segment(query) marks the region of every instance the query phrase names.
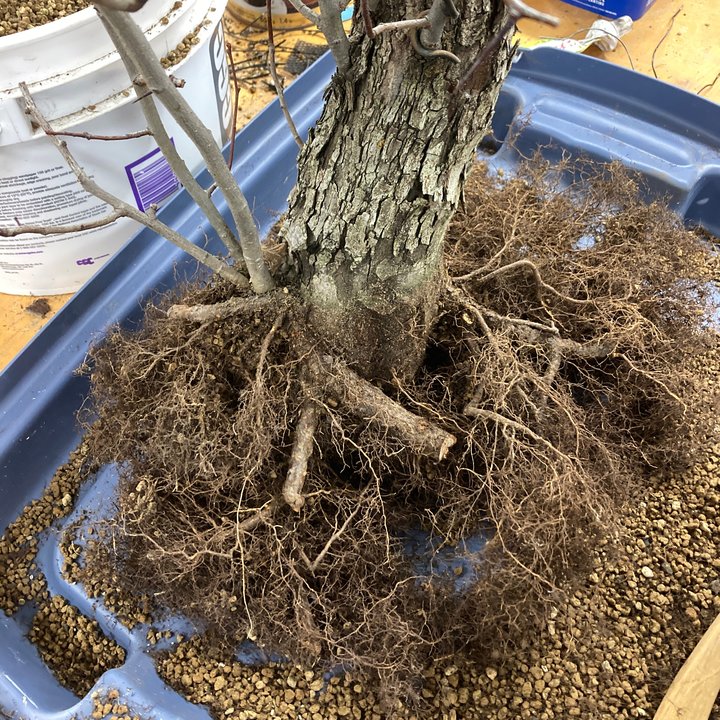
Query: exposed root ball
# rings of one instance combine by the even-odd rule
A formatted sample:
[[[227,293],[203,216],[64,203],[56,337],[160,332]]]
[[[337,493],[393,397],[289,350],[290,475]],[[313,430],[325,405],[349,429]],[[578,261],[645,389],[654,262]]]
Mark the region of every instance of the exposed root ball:
[[[517,178],[502,183],[478,173],[468,187],[465,212],[457,217],[448,239],[446,288],[424,362],[413,381],[376,387],[353,373],[322,337],[310,337],[303,305],[287,291],[261,301],[236,297],[218,310],[152,310],[141,333],[115,332],[94,354],[93,381],[96,418],[90,438],[95,458],[121,467],[121,490],[107,548],[129,590],[158,594],[168,606],[203,622],[214,642],[233,646],[246,638],[295,661],[352,667],[380,678],[386,698],[416,693],[415,681],[430,657],[511,642],[587,569],[593,545],[614,532],[617,508],[650,468],[659,471],[684,463],[705,436],[705,422],[715,408],[695,405],[690,360],[716,341],[708,305],[713,259],[698,235],[688,231],[660,204],[643,205],[633,180],[612,166],[565,189],[571,168],[549,168],[535,161]],[[227,290],[220,283],[182,298],[186,307],[227,301]],[[464,564],[451,573],[432,570],[448,546],[459,542]],[[464,550],[481,531],[490,538],[480,555]],[[408,548],[426,546],[421,558]]]

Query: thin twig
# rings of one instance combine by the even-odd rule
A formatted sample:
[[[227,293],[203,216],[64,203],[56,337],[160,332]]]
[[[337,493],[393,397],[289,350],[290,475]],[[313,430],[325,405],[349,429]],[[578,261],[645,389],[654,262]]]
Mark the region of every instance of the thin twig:
[[[668,36],[673,26],[675,19],[679,13],[684,9],[682,4],[678,9],[672,16],[670,20],[667,28],[665,32],[655,47],[652,54],[651,59],[651,67],[653,74],[657,80],[658,76],[655,65],[655,58],[658,50],[662,44]]]
[[[97,220],[68,225],[49,226],[43,225],[20,225],[16,227],[8,228],[0,228],[0,237],[13,237],[24,234],[48,235],[72,233],[82,232],[88,230],[106,226],[113,223],[123,216],[120,212],[114,211]]]
[[[298,147],[302,149],[304,144],[298,132],[286,102],[283,81],[277,71],[275,60],[275,47],[272,20],[272,0],[266,0],[268,53],[267,51],[267,66],[274,84],[279,103],[291,133]]]
[[[707,90],[712,89],[720,78],[720,71],[715,77],[712,82],[708,83],[702,87],[697,91],[697,94],[700,95]]]
[[[258,230],[246,199],[228,168],[211,132],[203,124],[166,74],[144,34],[129,14],[97,8],[97,12],[105,24],[113,27],[117,35],[123,38],[135,65],[139,68],[144,81],[199,150],[210,172],[226,200],[236,226],[244,260],[254,292],[261,294],[273,288],[275,284],[263,257]]]
[[[480,51],[475,61],[458,82],[454,90],[455,95],[462,92],[474,76],[477,71],[489,58],[493,52],[497,49],[504,38],[514,26],[517,19],[511,16],[503,25],[498,33],[489,39]]]
[[[520,19],[528,18],[554,26],[559,25],[559,19],[552,15],[538,11],[521,0],[502,0],[509,11],[508,17],[496,35],[492,36],[481,50],[473,64],[458,82],[454,90],[454,94],[459,94],[470,82],[479,68],[498,48],[505,37]]]
[[[365,29],[366,34],[369,39],[373,39],[375,34],[373,28],[372,21],[368,5],[368,0],[361,0],[360,4],[361,8],[361,12]]]
[[[239,287],[246,287],[247,279],[220,259],[195,245],[171,228],[150,215],[126,203],[101,187],[88,176],[69,151],[65,142],[56,137],[49,136],[50,141],[55,145],[78,180],[84,190],[107,203],[121,216],[126,216],[146,226],[179,247],[196,260]],[[25,83],[21,82],[19,86],[25,100],[29,114],[39,127],[44,131],[52,128],[37,107]]]
[[[226,52],[228,59],[228,63],[230,67],[234,90],[233,113],[229,155],[228,160],[228,168],[232,170],[234,160],[234,156],[236,144],[237,124],[237,117],[239,108],[240,88],[235,65],[233,61],[232,52],[232,46],[228,41],[226,44]]]
[[[320,29],[321,17],[311,9],[301,0],[290,0],[291,3],[297,12],[298,12],[311,23]]]
[[[117,141],[134,139],[146,136],[152,136],[152,132],[148,129],[129,133],[121,135],[104,135],[94,134],[87,132],[81,132],[61,131],[53,130],[46,134],[50,135],[81,138],[89,140],[110,141]]]

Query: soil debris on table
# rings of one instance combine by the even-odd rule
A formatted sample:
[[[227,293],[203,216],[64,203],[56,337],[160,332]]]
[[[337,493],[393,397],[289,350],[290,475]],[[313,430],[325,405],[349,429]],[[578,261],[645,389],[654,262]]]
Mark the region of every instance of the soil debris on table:
[[[25,307],[25,311],[43,318],[51,311],[51,306],[46,298],[38,298],[32,302],[32,303]]]

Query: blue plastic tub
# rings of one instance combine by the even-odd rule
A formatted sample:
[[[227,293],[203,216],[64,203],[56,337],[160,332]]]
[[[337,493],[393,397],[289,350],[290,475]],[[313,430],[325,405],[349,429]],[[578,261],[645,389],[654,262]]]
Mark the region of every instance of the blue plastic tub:
[[[637,20],[648,10],[655,0],[561,0],[564,2],[594,12],[598,14],[616,18],[623,16],[630,16],[633,20]]]
[[[562,152],[620,161],[644,174],[651,193],[666,195],[671,206],[682,216],[720,236],[720,106],[644,76],[586,57],[541,48],[524,54],[514,66],[500,97],[494,124],[495,135],[501,142],[513,126],[516,147],[503,145],[488,162],[511,173],[520,157],[542,146],[549,157]],[[131,325],[140,320],[142,304],[158,292],[197,272],[194,262],[146,229],[133,238],[58,314],[0,376],[0,527],[4,531],[29,501],[40,496],[58,466],[65,462],[81,437],[74,417],[88,393],[87,379],[73,375],[89,347],[113,322]],[[97,512],[110,503],[114,479],[108,470],[82,491],[74,515],[60,522],[45,539],[38,561],[53,593],[61,595],[86,616],[96,619],[105,633],[127,650],[125,664],[100,676],[93,691],[119,690],[123,703],[146,720],[208,720],[207,710],[190,704],[163,683],[155,671],[144,628],[129,633],[99,602],[88,599],[82,587],[68,583],[62,576],[58,542],[62,528],[82,511]],[[92,716],[92,697],[79,698],[60,686],[24,634],[29,618],[0,615],[0,713],[27,720],[67,720]],[[295,178],[296,147],[276,102],[259,115],[239,136],[235,174],[247,195],[261,229],[266,232],[284,207]],[[331,58],[325,56],[288,89],[288,100],[300,132],[306,133],[321,109],[323,90],[333,69]],[[162,220],[198,242],[204,242],[206,226],[190,199],[183,192],[160,212]]]

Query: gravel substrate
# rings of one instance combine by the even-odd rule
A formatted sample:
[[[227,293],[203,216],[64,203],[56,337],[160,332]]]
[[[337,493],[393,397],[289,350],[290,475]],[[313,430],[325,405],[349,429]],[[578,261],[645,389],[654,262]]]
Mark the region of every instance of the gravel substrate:
[[[104,636],[97,622],[82,615],[61,596],[53,596],[49,601],[40,606],[34,618],[29,637],[39,650],[41,656],[61,683],[81,696],[89,692],[99,677],[108,669],[122,665],[125,659],[125,651],[111,640]]]
[[[91,4],[90,0],[1,0],[0,5],[0,36],[12,34],[51,22],[86,8]]]

